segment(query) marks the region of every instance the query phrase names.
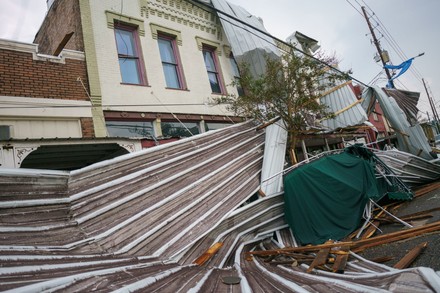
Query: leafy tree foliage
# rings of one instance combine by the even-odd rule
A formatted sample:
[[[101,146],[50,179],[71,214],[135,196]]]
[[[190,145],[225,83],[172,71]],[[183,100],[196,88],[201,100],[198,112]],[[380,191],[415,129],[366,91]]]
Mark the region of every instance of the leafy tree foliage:
[[[328,90],[333,87],[338,80],[346,79],[346,75],[332,70],[324,64],[335,64],[336,57],[318,56],[319,62],[315,59],[292,53],[283,55],[280,59],[266,58],[266,72],[257,78],[252,75],[248,64],[239,64],[240,72],[240,79],[235,81],[233,85],[242,87],[244,94],[239,96],[231,95],[216,99],[217,103],[227,104],[228,109],[237,115],[254,118],[264,123],[275,117],[281,118],[288,133],[288,147],[292,163],[296,163],[296,157],[294,151],[298,136],[318,127],[318,119],[332,116],[325,105],[319,102],[319,98]]]

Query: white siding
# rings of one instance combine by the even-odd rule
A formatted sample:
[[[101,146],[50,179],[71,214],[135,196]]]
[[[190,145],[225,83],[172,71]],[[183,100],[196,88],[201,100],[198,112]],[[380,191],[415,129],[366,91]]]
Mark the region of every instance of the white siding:
[[[71,137],[74,138],[78,138],[82,137],[80,121],[77,119],[66,120],[62,119],[44,120],[40,119],[36,120],[28,119],[2,119],[0,121],[0,125],[7,125],[12,126],[11,136],[15,139],[36,138],[67,138]]]

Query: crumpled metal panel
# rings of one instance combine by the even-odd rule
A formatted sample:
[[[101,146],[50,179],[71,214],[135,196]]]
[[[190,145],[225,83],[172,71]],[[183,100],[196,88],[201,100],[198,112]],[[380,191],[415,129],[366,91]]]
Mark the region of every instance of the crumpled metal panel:
[[[378,86],[366,88],[363,93],[363,100],[362,104],[365,110],[376,99],[378,100],[386,118],[387,118],[395,132],[397,137],[399,146],[398,149],[402,151],[407,152],[425,159],[430,160],[434,158],[430,155],[431,150],[428,141],[420,125],[416,122],[412,127],[407,119],[407,115],[405,113],[399,106],[395,99],[389,96]]]
[[[278,49],[274,44],[274,40],[271,38],[231,18],[219,13],[218,15],[227,38],[231,46],[235,58],[238,63],[244,62],[250,65],[251,72],[256,76],[260,75],[265,72],[265,55],[275,58],[280,57],[281,55]],[[212,0],[212,4],[215,8],[235,17],[260,30],[267,32],[261,20],[255,16],[252,15],[243,8],[239,6],[230,3],[224,0]]]
[[[288,133],[282,120],[278,120],[277,122],[267,127],[265,135],[265,148],[261,177],[261,189],[265,195],[271,195],[283,190],[283,171],[284,167]]]
[[[360,125],[367,121],[368,117],[360,102],[356,97],[349,83],[323,96],[320,100],[322,103],[328,106],[327,111],[335,113],[336,117],[322,120],[321,123],[327,130],[325,131],[332,131],[334,130],[352,126]]]
[[[417,115],[418,111],[417,104],[421,93],[416,92],[412,92],[395,89],[391,89],[383,88],[383,91],[389,96],[394,98],[396,102],[399,107],[405,114],[408,121],[413,127],[417,122]]]

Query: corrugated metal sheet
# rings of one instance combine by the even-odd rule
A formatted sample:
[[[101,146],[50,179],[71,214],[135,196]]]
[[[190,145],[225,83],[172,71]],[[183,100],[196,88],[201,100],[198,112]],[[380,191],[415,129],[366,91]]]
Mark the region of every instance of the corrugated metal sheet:
[[[404,111],[400,108],[395,99],[387,95],[381,88],[374,86],[375,87],[370,87],[365,90],[362,95],[364,100],[362,104],[365,109],[376,100],[378,100],[385,117],[387,118],[396,134],[399,145],[399,150],[404,151],[428,160],[432,160],[433,158],[430,153],[431,152],[431,148],[421,126],[417,122],[412,126],[408,120]]]
[[[254,249],[272,249],[295,242],[283,218],[284,202],[282,192],[248,204],[244,202],[260,188],[264,136],[264,130],[257,130],[252,123],[245,123],[96,164],[70,173],[2,169],[0,175],[0,291],[11,290],[18,292],[110,292],[130,292],[134,291],[155,292],[310,292],[381,292],[382,288],[399,287],[410,278],[410,284],[426,290],[439,290],[440,277],[428,268],[417,268],[400,271],[359,259],[350,269],[356,273],[349,276],[319,272],[314,275],[304,273],[306,267],[273,266],[257,258],[249,259],[246,253]],[[194,265],[193,261],[202,255],[215,243],[222,243],[221,248],[203,265]],[[224,277],[240,277],[240,285],[225,285]],[[273,238],[274,232],[278,237],[277,242]]]
[[[266,130],[265,145],[265,151],[262,170],[261,181],[261,189],[265,195],[270,195],[282,191],[283,186],[282,179],[283,181],[282,175],[284,167],[287,144],[287,131],[282,120],[278,120],[277,122],[268,126]]]
[[[265,55],[275,58],[281,56],[281,55],[278,49],[274,44],[274,40],[271,38],[225,15],[219,13],[218,15],[227,38],[231,46],[235,58],[238,63],[245,62],[250,65],[251,72],[253,72],[255,76],[259,76],[265,72]],[[211,0],[212,4],[215,8],[235,17],[236,18],[262,31],[266,32],[262,20],[251,14],[241,7],[228,2],[224,0]]]
[[[333,89],[329,90],[320,100],[322,104],[324,104],[328,107],[328,111],[335,114],[335,118],[323,119],[320,123],[329,131],[331,131],[352,126],[362,125],[366,121],[368,120],[368,117],[360,102],[356,97],[351,86],[351,81],[346,83],[342,83],[338,85]]]

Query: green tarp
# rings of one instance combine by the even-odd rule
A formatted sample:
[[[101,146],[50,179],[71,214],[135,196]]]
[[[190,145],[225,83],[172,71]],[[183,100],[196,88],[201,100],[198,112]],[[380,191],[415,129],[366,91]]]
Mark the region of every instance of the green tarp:
[[[285,207],[285,217],[297,240],[301,244],[319,244],[331,239],[336,240],[343,239],[358,227],[366,204],[369,199],[377,200],[381,197],[379,187],[375,177],[374,166],[367,153],[365,158],[347,152],[335,155],[324,157],[293,170],[284,177]]]

